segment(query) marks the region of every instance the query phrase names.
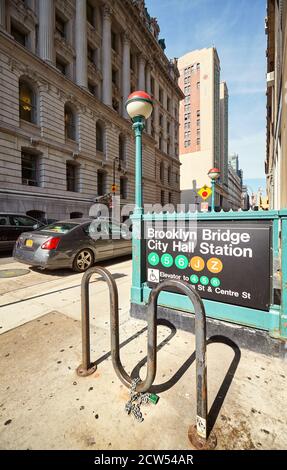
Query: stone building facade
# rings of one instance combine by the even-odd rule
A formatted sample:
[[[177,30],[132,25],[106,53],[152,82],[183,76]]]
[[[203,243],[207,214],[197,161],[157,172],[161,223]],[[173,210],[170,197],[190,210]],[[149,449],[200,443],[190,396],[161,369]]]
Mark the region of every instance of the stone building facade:
[[[180,203],[178,140],[179,102],[183,96],[178,84],[179,75],[176,59],[169,61],[164,52],[164,41],[159,39],[159,27],[155,18],[150,17],[142,0],[0,0],[0,102],[0,210],[19,212],[50,219],[87,215],[92,203],[100,196],[110,192],[114,180],[122,203],[134,203],[134,164],[135,146],[131,123],[127,116],[124,104],[130,92],[143,88],[154,97],[154,111],[147,123],[143,138],[143,187],[144,203]]]
[[[235,171],[233,167],[229,164],[228,167],[228,195],[229,209],[236,210],[243,208],[242,193],[242,178],[240,175],[240,173]]]
[[[267,187],[267,192],[270,209],[279,209],[287,207],[287,97],[287,4],[286,0],[267,0],[267,14],[265,22],[265,29],[267,36],[267,48],[266,52],[267,64],[267,73],[266,78],[267,84],[266,96],[267,100],[266,105],[267,114],[266,119],[266,135],[267,139],[266,152],[265,168]]]

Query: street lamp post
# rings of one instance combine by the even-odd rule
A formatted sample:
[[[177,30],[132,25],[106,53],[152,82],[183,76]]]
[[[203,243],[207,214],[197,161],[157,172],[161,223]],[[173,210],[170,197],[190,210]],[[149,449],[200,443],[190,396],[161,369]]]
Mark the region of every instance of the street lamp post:
[[[212,188],[212,198],[211,207],[211,211],[214,212],[215,208],[215,184],[218,179],[219,179],[220,175],[220,170],[217,168],[211,168],[213,169],[209,170],[208,175],[211,180]]]
[[[153,109],[153,103],[150,95],[143,91],[136,91],[129,95],[126,105],[127,112],[133,123],[133,128],[135,135],[136,146],[135,165],[135,206],[132,218],[133,222],[132,239],[132,299],[137,302],[142,302],[142,251],[141,247],[142,241],[142,216],[143,212],[142,183],[142,135],[145,125],[145,120],[149,118]]]
[[[133,124],[133,129],[135,134],[136,144],[135,178],[135,207],[134,214],[142,214],[143,210],[142,203],[142,135],[145,125],[145,120],[149,118],[153,109],[153,103],[150,95],[143,91],[136,91],[129,95],[126,105],[126,109],[128,114],[132,120]]]

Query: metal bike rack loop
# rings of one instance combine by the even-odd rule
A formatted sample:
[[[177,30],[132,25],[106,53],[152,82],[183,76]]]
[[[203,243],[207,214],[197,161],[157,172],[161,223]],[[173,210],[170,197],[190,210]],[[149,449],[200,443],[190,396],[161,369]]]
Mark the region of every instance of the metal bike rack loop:
[[[206,319],[204,305],[198,293],[190,285],[183,281],[165,280],[150,291],[147,312],[148,331],[147,346],[147,372],[145,380],[137,383],[136,392],[145,392],[149,390],[155,380],[157,365],[157,307],[159,294],[162,290],[175,289],[188,296],[194,308],[195,318],[196,373],[196,398],[197,404],[196,425],[189,428],[188,437],[193,446],[199,449],[214,449],[217,442],[214,432],[208,429],[207,396],[206,338]],[[110,316],[111,350],[112,363],[118,377],[126,387],[130,387],[132,379],[125,371],[120,359],[119,334],[118,291],[116,283],[109,271],[101,267],[92,267],[83,275],[81,288],[82,328],[82,364],[76,369],[79,376],[87,376],[96,371],[96,365],[91,363],[90,358],[89,283],[92,274],[100,274],[108,284],[110,299]]]

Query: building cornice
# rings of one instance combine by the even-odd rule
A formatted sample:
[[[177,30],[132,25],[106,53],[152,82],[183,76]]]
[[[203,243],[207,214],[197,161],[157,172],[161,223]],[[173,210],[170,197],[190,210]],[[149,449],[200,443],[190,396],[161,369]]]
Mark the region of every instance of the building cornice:
[[[157,65],[160,69],[163,75],[179,98],[182,99],[184,98],[184,94],[179,86],[176,81],[171,78],[168,72],[168,68],[170,67],[170,62],[156,39],[148,29],[144,23],[139,15],[138,8],[129,0],[121,0],[121,9],[124,2],[124,6],[128,11],[132,18],[132,24],[136,24],[144,38],[144,43],[149,51],[153,51],[151,55],[152,55],[152,62]],[[140,50],[142,50],[142,44],[138,45]],[[134,40],[134,34],[133,37]]]

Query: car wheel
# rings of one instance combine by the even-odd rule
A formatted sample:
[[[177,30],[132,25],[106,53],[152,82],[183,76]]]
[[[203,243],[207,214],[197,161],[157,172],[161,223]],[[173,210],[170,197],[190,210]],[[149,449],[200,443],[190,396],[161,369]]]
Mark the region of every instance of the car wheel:
[[[82,249],[76,256],[73,263],[73,270],[77,272],[84,272],[92,266],[94,261],[94,257],[92,252],[88,249]]]

